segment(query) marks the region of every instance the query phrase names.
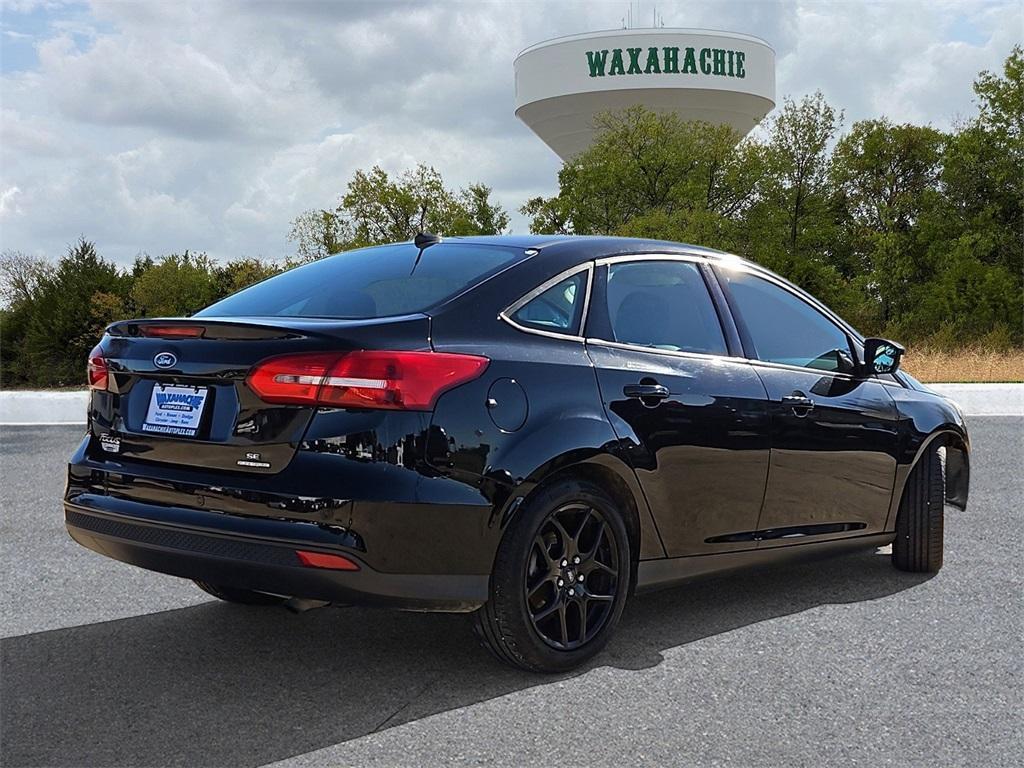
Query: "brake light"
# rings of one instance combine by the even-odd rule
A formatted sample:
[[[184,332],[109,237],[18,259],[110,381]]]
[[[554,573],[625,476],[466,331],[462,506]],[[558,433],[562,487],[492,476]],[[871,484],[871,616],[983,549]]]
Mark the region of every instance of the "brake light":
[[[198,338],[202,336],[206,327],[193,325],[144,325],[140,327],[141,333],[145,336],[150,337],[174,339],[185,338]]]
[[[107,362],[104,357],[100,345],[96,345],[89,354],[87,361],[87,376],[89,388],[94,390],[105,391],[108,387],[109,368]]]
[[[296,550],[296,554],[301,562],[304,566],[339,570],[358,571],[360,569],[358,564],[347,558],[339,555],[308,551]]]
[[[355,408],[405,410],[431,410],[442,393],[481,375],[490,361],[484,357],[452,353],[365,350],[342,353],[319,353],[290,355],[268,359],[256,365],[247,378],[248,385],[264,401],[272,403]]]

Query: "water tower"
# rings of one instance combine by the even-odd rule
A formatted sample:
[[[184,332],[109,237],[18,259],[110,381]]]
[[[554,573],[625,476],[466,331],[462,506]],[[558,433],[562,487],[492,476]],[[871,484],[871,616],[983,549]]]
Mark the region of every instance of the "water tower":
[[[519,54],[514,63],[516,115],[565,161],[589,147],[595,136],[594,119],[597,114],[639,105],[658,112],[674,112],[685,120],[701,120],[716,124],[729,124],[744,136],[775,106],[775,51],[763,40],[746,34],[702,30],[654,28],[605,31],[559,38],[535,44]]]

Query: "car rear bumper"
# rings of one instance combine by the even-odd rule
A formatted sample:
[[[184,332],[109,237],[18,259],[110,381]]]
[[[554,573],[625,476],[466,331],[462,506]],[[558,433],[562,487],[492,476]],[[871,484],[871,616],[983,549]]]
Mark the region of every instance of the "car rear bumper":
[[[73,539],[84,546],[106,556],[153,571],[233,587],[311,599],[429,611],[472,611],[487,601],[488,574],[388,573],[373,569],[352,545],[356,540],[309,523],[249,518],[209,511],[153,505],[93,494],[82,494],[64,502],[66,528]],[[341,555],[359,566],[358,572],[305,566],[295,552],[299,550]]]

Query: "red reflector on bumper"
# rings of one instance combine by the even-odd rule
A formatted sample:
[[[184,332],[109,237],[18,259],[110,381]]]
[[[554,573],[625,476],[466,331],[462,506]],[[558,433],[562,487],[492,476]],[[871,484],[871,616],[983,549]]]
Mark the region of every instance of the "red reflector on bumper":
[[[341,570],[355,571],[359,570],[358,564],[342,556],[317,552],[303,551],[295,551],[303,565],[312,567]]]

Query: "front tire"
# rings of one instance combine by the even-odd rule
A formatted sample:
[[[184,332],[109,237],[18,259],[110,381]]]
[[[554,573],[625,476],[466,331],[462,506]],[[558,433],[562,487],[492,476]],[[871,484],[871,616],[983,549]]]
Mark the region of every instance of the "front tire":
[[[198,580],[193,581],[204,592],[226,602],[255,606],[269,606],[280,605],[286,602],[287,598],[280,596],[244,589],[218,585]]]
[[[938,446],[928,446],[908,478],[896,522],[896,537],[892,549],[892,562],[897,569],[910,572],[939,572],[943,563],[943,545],[945,486],[942,459]]]
[[[621,615],[632,579],[631,550],[625,523],[613,500],[598,486],[588,481],[567,480],[552,485],[528,500],[506,534],[498,550],[487,603],[475,613],[475,630],[484,645],[502,661],[532,671],[558,673],[579,666],[597,654],[607,643]]]

